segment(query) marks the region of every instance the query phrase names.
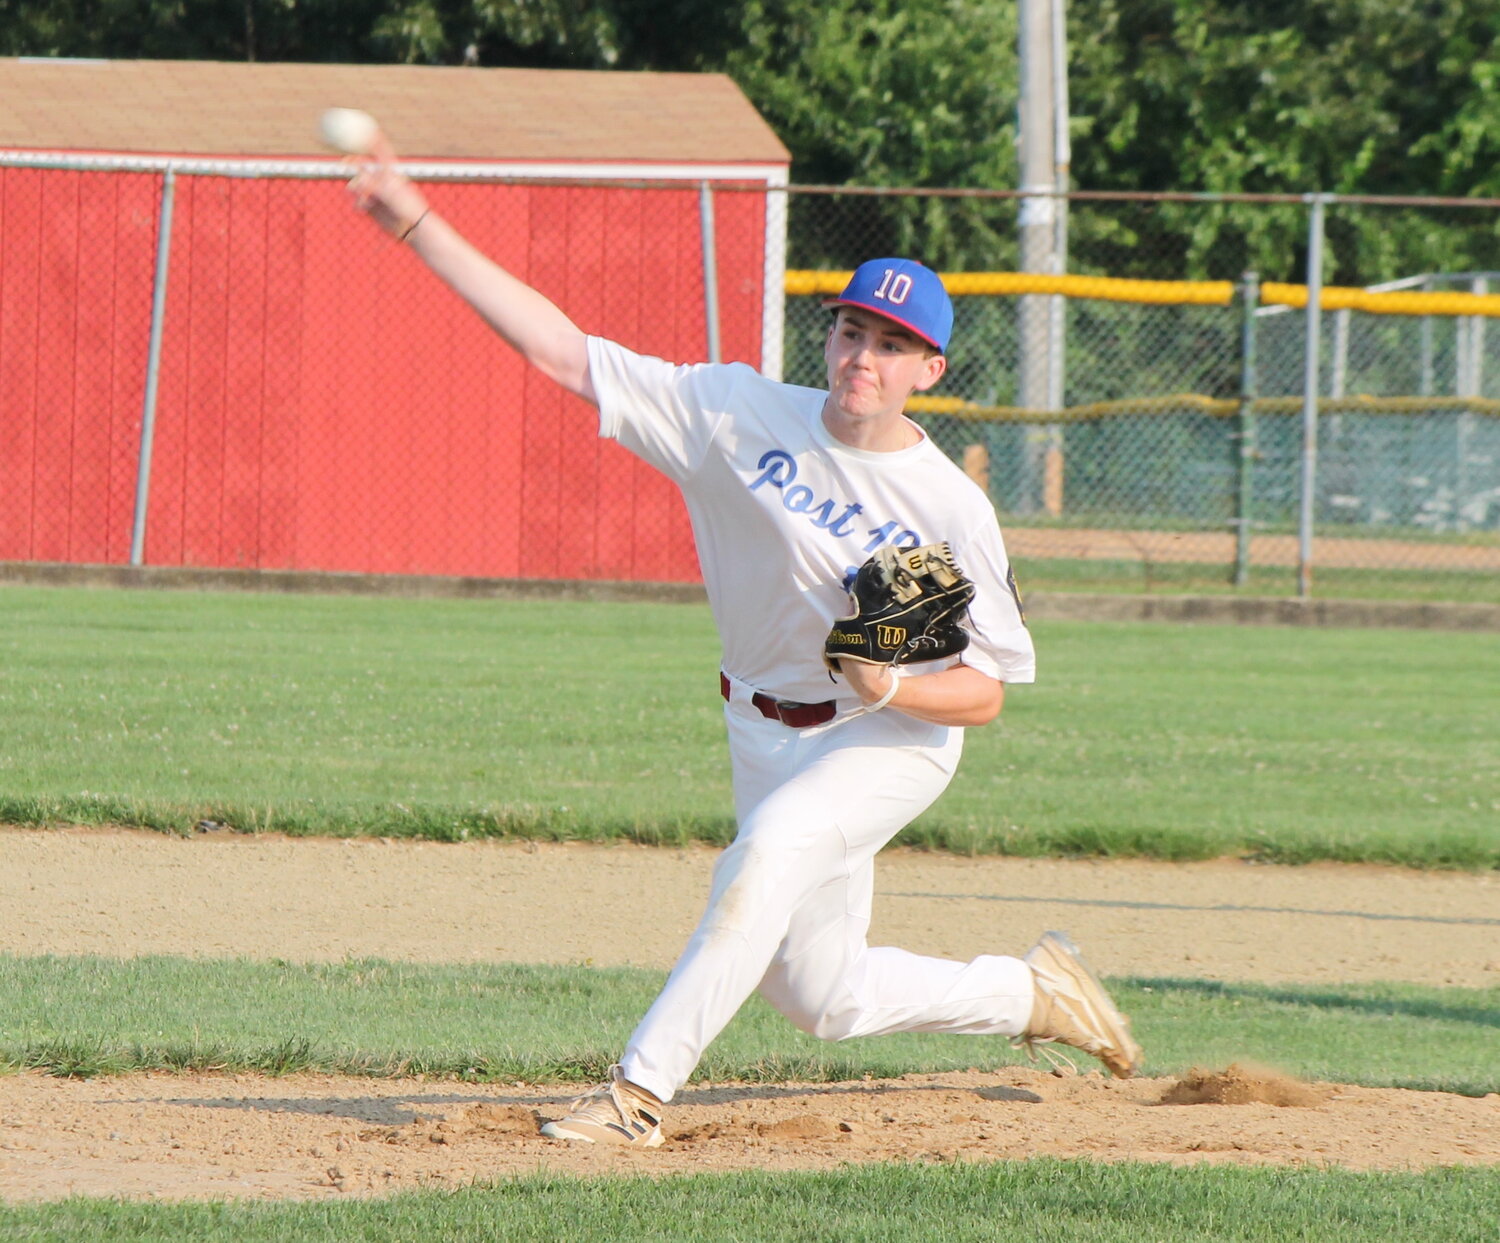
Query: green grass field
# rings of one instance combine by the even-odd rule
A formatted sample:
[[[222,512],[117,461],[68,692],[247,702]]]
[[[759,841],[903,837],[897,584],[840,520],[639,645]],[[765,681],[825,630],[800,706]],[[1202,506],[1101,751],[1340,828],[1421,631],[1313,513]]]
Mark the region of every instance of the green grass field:
[[[1500,1207],[1500,1179],[1492,1169],[1446,1169],[1417,1174],[1357,1174],[1342,1170],[1191,1167],[1042,1160],[949,1166],[918,1163],[853,1167],[830,1173],[581,1178],[536,1175],[446,1192],[407,1193],[374,1202],[160,1205],[77,1198],[49,1205],[0,1208],[0,1239],[569,1239],[817,1240],[1036,1239],[1101,1243],[1172,1240],[1414,1239],[1487,1240]],[[657,972],[507,965],[451,967],[361,961],[330,965],[0,956],[0,1066],[89,1076],[137,1069],[253,1071],[273,1075],[311,1069],[466,1080],[587,1081],[598,1077],[662,978]],[[1257,1056],[1307,1078],[1484,1094],[1500,1087],[1492,1040],[1500,1018],[1500,990],[1440,989],[1401,985],[1329,987],[1229,985],[1189,979],[1126,979],[1111,982],[1148,1050],[1151,1074]],[[712,1047],[696,1078],[707,1081],[841,1080],[1004,1064],[1021,1057],[996,1039],[911,1035],[825,1045],[796,1032],[755,998]]]
[[[982,1165],[855,1167],[833,1173],[575,1179],[539,1175],[453,1192],[418,1192],[366,1203],[160,1205],[77,1199],[51,1207],[0,1209],[0,1237],[10,1240],[108,1239],[112,1241],[233,1239],[251,1243],[411,1240],[612,1243],[633,1239],[701,1243],[705,1240],[793,1240],[797,1243],[905,1243],[912,1240],[974,1243],[1021,1239],[1038,1243],[1275,1243],[1322,1238],[1347,1243],[1440,1240],[1450,1243],[1490,1243],[1500,1211],[1500,1180],[1485,1170],[1444,1170],[1421,1174],[1373,1175],[1342,1171],[1107,1165],[1043,1159]]]
[[[1080,591],[1132,594],[1189,594],[1193,595],[1297,597],[1299,589],[1299,571],[1294,567],[1251,565],[1242,587],[1234,584],[1233,566],[1213,564],[1059,558],[1017,559],[1017,573],[1025,590]],[[1475,571],[1389,568],[1372,569],[1316,567],[1313,597],[1319,599],[1481,603],[1500,603],[1500,576]]]
[[[639,969],[516,965],[428,966],[371,960],[319,965],[173,958],[0,957],[0,1067],[82,1076],[148,1069],[257,1071],[276,1074],[306,1069],[372,1075],[423,1074],[480,1080],[589,1083],[601,1079],[663,982],[664,973]],[[1247,1058],[1308,1079],[1481,1095],[1500,1090],[1500,1064],[1494,1057],[1494,1030],[1500,1026],[1500,991],[1393,984],[1326,986],[1231,984],[1184,978],[1125,978],[1113,990],[1148,1052],[1146,1074],[1166,1075]],[[828,1044],[798,1031],[754,997],[709,1049],[694,1081],[842,1081],[1015,1064],[1025,1056],[995,1037],[906,1034]]]
[[[125,823],[187,833],[198,819],[289,833],[725,840],[731,829],[713,630],[702,606],[392,599],[1,588],[0,613],[0,823]],[[1500,701],[1488,672],[1500,667],[1500,635],[1055,623],[1037,626],[1042,681],[1013,689],[1001,724],[971,734],[959,780],[906,841],[962,851],[1395,861],[1425,866],[1500,868]],[[580,1179],[539,1176],[367,1202],[167,1205],[84,1199],[0,1210],[0,1239],[669,1239],[1186,1241],[1492,1239],[1500,1211],[1500,1175],[1490,1168],[1402,1174],[1041,1160],[970,1165],[887,1165],[818,1173]],[[575,1082],[597,1078],[660,983],[660,972],[591,968],[0,956],[0,1067],[89,1076],[141,1069],[350,1072]],[[1482,1094],[1500,1090],[1500,992],[1394,984],[1327,987],[1224,984],[1187,977],[1112,980],[1148,1051],[1150,1074],[1250,1057],[1309,1078]],[[797,1032],[754,999],[708,1052],[699,1079],[830,1080],[1003,1064],[1022,1056],[996,1040],[911,1035],[827,1046]]]
[[[448,839],[487,835],[724,842],[733,830],[716,676],[717,644],[706,607],[695,605],[386,599],[0,587],[0,823],[123,823],[186,832],[199,819],[293,833],[419,835]],[[1287,862],[1329,859],[1475,868],[1500,867],[1500,698],[1488,673],[1500,668],[1500,634],[1056,622],[1037,626],[1039,683],[1012,688],[1001,722],[970,734],[960,776],[936,807],[903,835],[905,842],[967,852],[1195,857],[1246,855]]]

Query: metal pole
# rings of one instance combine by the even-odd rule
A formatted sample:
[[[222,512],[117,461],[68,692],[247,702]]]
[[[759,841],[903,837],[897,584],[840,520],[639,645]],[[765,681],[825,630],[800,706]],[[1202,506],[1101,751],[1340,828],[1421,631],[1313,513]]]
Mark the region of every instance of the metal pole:
[[[765,244],[763,270],[763,295],[761,372],[769,378],[780,381],[783,377],[787,297],[785,289],[787,243],[788,199],[784,180],[769,182],[765,192]]]
[[[1453,392],[1455,396],[1462,396],[1471,393],[1471,345],[1472,339],[1470,331],[1471,317],[1457,317],[1454,324],[1455,355],[1454,382]]]
[[[1454,454],[1454,517],[1459,519],[1470,496],[1471,485],[1471,447],[1474,435],[1476,418],[1472,408],[1466,408],[1458,413],[1455,425]],[[1467,382],[1460,395],[1482,398],[1484,386],[1485,334],[1486,324],[1483,316],[1475,316],[1470,319],[1468,336],[1469,349]],[[1482,295],[1489,293],[1489,280],[1482,276],[1471,279],[1471,293]]]
[[[1256,314],[1258,303],[1258,273],[1247,271],[1241,275],[1239,294],[1241,309],[1241,374],[1238,412],[1237,447],[1236,550],[1234,584],[1240,588],[1247,583],[1251,558],[1251,540],[1253,497],[1253,465],[1256,454],[1254,403],[1258,388],[1256,348]]]
[[[1473,316],[1470,341],[1471,354],[1470,395],[1483,396],[1484,378],[1486,320],[1484,316]],[[1471,283],[1471,292],[1477,295],[1484,295],[1489,293],[1489,281],[1487,277],[1475,277]]]
[[[1065,0],[1051,0],[1051,42],[1052,116],[1054,137],[1053,180],[1055,189],[1062,194],[1070,189],[1071,145],[1070,139]],[[1055,411],[1063,408],[1066,396],[1066,334],[1067,300],[1064,296],[1051,297],[1048,333],[1048,409]],[[1051,516],[1060,516],[1064,506],[1064,435],[1061,423],[1048,426],[1043,492],[1044,509]],[[1050,270],[1058,275],[1067,271],[1069,203],[1065,196],[1054,199],[1054,226]]]
[[[1425,396],[1433,395],[1435,390],[1433,322],[1431,315],[1422,317],[1420,331],[1420,365],[1419,394]],[[1434,287],[1434,281],[1429,277],[1422,282],[1423,291],[1430,292]]]
[[[1308,243],[1306,286],[1307,291],[1303,401],[1298,573],[1298,596],[1305,599],[1311,595],[1318,420],[1318,403],[1320,392],[1320,352],[1322,265],[1326,195],[1313,194],[1306,197],[1311,206]]]
[[[1348,362],[1353,313],[1346,308],[1332,312],[1331,370],[1329,395],[1334,398],[1342,398],[1346,395]],[[1347,458],[1348,450],[1344,442],[1343,416],[1335,410],[1325,421],[1320,419],[1319,438],[1323,452],[1324,475],[1338,477],[1340,459]]]
[[[1351,313],[1346,307],[1333,313],[1333,367],[1330,396],[1337,398],[1345,396],[1346,391]]]
[[[167,291],[175,181],[175,169],[169,164],[164,173],[159,216],[157,247],[147,365],[130,555],[130,565],[142,566],[150,488],[150,479],[160,368],[160,359]]]
[[[1047,273],[1052,271],[1056,201],[1052,194],[1054,189],[1056,136],[1053,121],[1051,0],[1020,0],[1018,14],[1020,75],[1018,133],[1021,194],[1018,217],[1019,269],[1024,272]],[[1049,353],[1052,297],[1033,294],[1018,298],[1018,402],[1031,412],[1049,408],[1051,369]],[[1033,513],[1045,504],[1045,477],[1049,440],[1046,427],[1027,426],[1023,455],[1023,483],[1018,509]]]
[[[714,209],[711,186],[706,180],[700,183],[700,227],[702,251],[707,347],[709,362],[719,363],[721,359]]]

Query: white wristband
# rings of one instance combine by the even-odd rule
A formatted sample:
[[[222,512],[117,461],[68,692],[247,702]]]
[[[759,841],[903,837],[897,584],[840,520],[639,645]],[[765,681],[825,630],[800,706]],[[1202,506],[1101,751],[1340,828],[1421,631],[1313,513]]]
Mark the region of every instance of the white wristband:
[[[895,695],[900,684],[901,676],[896,666],[887,666],[891,680],[889,688],[879,699],[866,706],[866,711],[871,712],[879,711],[888,705]]]

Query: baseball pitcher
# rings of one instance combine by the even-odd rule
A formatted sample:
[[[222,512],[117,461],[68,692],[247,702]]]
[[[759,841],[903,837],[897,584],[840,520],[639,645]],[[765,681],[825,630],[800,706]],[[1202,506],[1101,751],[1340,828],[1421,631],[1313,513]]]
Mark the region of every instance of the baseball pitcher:
[[[399,171],[387,140],[377,134],[350,185],[355,204],[412,250],[533,366],[599,409],[599,430],[675,481],[686,500],[723,653],[718,679],[731,751],[738,834],[716,863],[708,905],[656,1001],[633,1033],[609,1080],[542,1131],[559,1140],[653,1147],[662,1143],[663,1108],[689,1077],[708,1045],[756,990],[797,1026],[829,1041],[908,1030],[993,1034],[1029,1048],[1059,1043],[1093,1054],[1118,1077],[1134,1074],[1142,1058],[1128,1024],[1065,935],[1048,932],[1025,956],[981,955],[962,963],[867,944],[875,857],[899,830],[938,799],[956,769],[966,728],[986,725],[1001,712],[1005,685],[1034,680],[1034,651],[992,504],[903,411],[911,394],[931,389],[945,373],[954,312],[940,277],[910,258],[879,258],[863,263],[829,308],[826,391],[770,381],[745,364],[677,366],[583,332],[555,305],[480,253],[451,227]]]

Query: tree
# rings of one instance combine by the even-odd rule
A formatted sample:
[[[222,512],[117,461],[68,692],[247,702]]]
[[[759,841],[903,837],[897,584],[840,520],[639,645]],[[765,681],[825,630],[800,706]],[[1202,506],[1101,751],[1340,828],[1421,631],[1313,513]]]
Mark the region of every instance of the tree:
[[[1016,33],[1014,0],[253,0],[0,0],[0,52],[13,54],[720,71],[731,74],[792,150],[793,182],[874,187],[1015,188]],[[1070,0],[1068,9],[1075,185],[1086,189],[1274,193],[1500,195],[1500,10],[1489,0]],[[1071,224],[1072,254],[1085,268],[1119,274],[1233,276],[1246,267],[1300,279],[1307,217],[1304,207],[1075,206]],[[877,248],[914,249],[947,267],[1013,264],[1014,205],[955,200],[842,202],[815,208],[806,198],[795,203],[794,263],[840,263]],[[1442,267],[1500,268],[1500,243],[1484,217],[1367,208],[1330,213],[1327,278],[1355,284]]]
[[[1081,133],[1075,148],[1075,180],[1090,189],[1186,190],[1211,192],[1468,195],[1495,185],[1493,123],[1500,113],[1481,84],[1499,75],[1495,58],[1500,12],[1481,0],[1077,0],[1070,6],[1073,108]],[[1306,212],[1164,206],[1143,221],[1140,235],[1121,230],[1115,257],[1159,247],[1164,263],[1195,273],[1225,277],[1248,265],[1272,276],[1301,274]],[[1493,266],[1493,234],[1479,215],[1438,217],[1365,207],[1331,214],[1326,277],[1356,284],[1457,264]]]

